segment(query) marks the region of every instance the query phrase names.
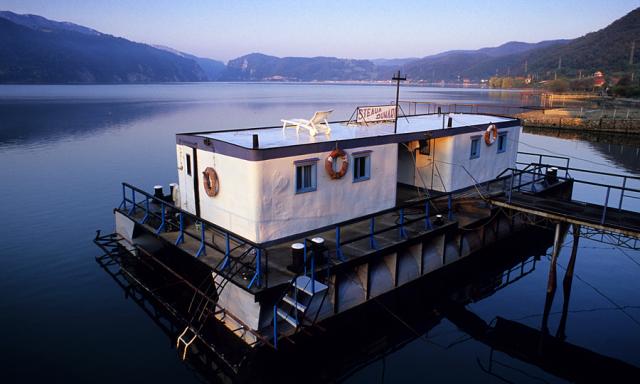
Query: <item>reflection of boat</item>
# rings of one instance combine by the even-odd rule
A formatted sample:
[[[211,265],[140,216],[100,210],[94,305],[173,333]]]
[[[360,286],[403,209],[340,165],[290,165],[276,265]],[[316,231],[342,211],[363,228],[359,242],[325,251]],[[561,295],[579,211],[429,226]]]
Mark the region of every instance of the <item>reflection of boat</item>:
[[[416,283],[409,285],[323,323],[323,328],[309,328],[309,334],[297,334],[294,344],[287,344],[276,353],[269,349],[258,349],[252,352],[250,359],[230,346],[231,339],[219,338],[215,345],[204,345],[200,340],[192,349],[188,362],[208,381],[294,382],[305,376],[308,382],[340,381],[392,355],[414,340],[428,338],[429,331],[446,319],[478,341],[490,347],[489,364],[479,361],[478,370],[471,372],[455,372],[456,379],[465,376],[475,381],[482,372],[516,381],[541,369],[559,378],[580,382],[602,377],[612,379],[640,373],[637,368],[623,362],[565,342],[561,339],[516,322],[497,317],[490,325],[469,310],[466,305],[483,299],[524,277],[535,269],[537,256],[544,255],[553,241],[551,232],[537,229],[537,236],[517,236],[487,251],[494,255],[504,255],[487,262],[483,254],[478,254]],[[158,271],[125,253],[117,252],[98,258],[98,262],[121,286],[127,293],[165,333],[173,343],[186,321],[169,301],[179,300],[178,290],[167,288]],[[506,353],[513,358],[536,367],[521,372],[505,369],[501,373],[499,363],[494,361],[494,350]],[[120,260],[121,266],[110,261],[112,256]],[[230,366],[235,366],[235,371],[226,370]],[[172,277],[168,273],[164,277],[171,281]],[[225,337],[223,331],[215,336]],[[563,310],[566,317],[567,305]]]

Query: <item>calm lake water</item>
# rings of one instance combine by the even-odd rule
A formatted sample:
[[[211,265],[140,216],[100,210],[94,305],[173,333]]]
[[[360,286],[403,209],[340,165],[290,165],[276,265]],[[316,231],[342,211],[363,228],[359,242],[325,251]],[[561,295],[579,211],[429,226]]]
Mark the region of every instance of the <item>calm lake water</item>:
[[[178,358],[173,343],[138,306],[134,304],[93,259],[101,253],[92,242],[96,229],[113,230],[112,209],[119,204],[122,180],[150,190],[152,186],[176,181],[175,132],[224,129],[278,124],[280,119],[310,116],[316,110],[334,109],[333,119],[348,119],[356,106],[387,103],[394,98],[394,87],[382,86],[282,84],[177,84],[133,86],[0,86],[0,177],[4,198],[0,200],[3,221],[0,239],[0,327],[3,331],[0,359],[3,382],[197,382],[202,378]],[[447,318],[429,309],[419,300],[414,314],[428,312],[417,320],[419,333],[402,340],[390,354],[345,368],[331,381],[360,382],[416,382],[434,381],[514,382],[563,381],[562,377],[503,352],[494,351],[485,342],[473,338]],[[566,342],[640,367],[640,253],[581,238],[565,331]],[[499,316],[540,330],[550,258],[543,255],[527,275],[487,296],[464,302],[468,310],[489,324]],[[572,156],[571,166],[635,175],[640,175],[639,147],[600,143],[523,133],[519,150]],[[403,87],[400,98],[448,103],[520,104],[520,93],[488,90]],[[570,253],[571,235],[567,235],[559,260],[559,287],[547,322],[552,335],[559,326],[563,302],[561,281]],[[523,255],[531,263],[541,244],[532,233],[529,243],[506,244],[492,252]],[[604,192],[583,187],[575,192],[577,198],[603,203]],[[393,317],[380,320],[378,327],[391,333],[406,326]],[[442,295],[460,297],[467,283],[477,291],[472,278],[461,275],[461,284]],[[313,381],[316,361],[309,363],[307,381]],[[334,355],[342,350],[338,341]]]

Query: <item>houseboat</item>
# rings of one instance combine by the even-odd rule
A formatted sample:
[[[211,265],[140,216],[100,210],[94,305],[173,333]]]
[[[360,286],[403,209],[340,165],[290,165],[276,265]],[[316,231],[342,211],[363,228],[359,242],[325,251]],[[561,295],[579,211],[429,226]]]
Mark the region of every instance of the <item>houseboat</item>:
[[[316,112],[311,119],[286,119],[271,127],[176,134],[177,183],[148,192],[123,182],[121,203],[114,211],[116,232],[110,239],[130,255],[156,264],[187,286],[194,295],[182,306],[174,308],[185,322],[175,344],[184,359],[195,342],[211,345],[212,336],[206,333],[211,325],[224,329],[233,340],[250,349],[265,346],[277,348],[310,326],[321,326],[322,322],[458,261],[527,226],[525,220],[491,204],[490,197],[507,195],[515,188],[534,194],[556,193],[555,170],[514,173],[522,122],[512,117],[472,113],[433,113],[398,117],[397,105],[358,107],[352,120],[328,122],[330,111]]]

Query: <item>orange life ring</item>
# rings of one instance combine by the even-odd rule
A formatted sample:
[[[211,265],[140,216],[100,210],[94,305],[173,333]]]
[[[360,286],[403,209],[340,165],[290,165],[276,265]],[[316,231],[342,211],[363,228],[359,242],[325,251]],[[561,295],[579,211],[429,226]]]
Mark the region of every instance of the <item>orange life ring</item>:
[[[342,149],[337,148],[329,154],[325,160],[325,169],[331,179],[339,179],[343,177],[347,173],[348,169],[348,158],[346,154]],[[338,157],[342,160],[342,164],[339,170],[337,171],[334,170],[333,163]]]
[[[203,177],[203,183],[206,194],[211,197],[215,197],[219,192],[219,181],[217,173],[214,168],[208,167],[203,172],[204,179]]]
[[[498,136],[498,132],[497,128],[494,124],[490,124],[486,130],[484,134],[484,140],[486,144],[486,145],[490,146],[491,145],[497,140]]]

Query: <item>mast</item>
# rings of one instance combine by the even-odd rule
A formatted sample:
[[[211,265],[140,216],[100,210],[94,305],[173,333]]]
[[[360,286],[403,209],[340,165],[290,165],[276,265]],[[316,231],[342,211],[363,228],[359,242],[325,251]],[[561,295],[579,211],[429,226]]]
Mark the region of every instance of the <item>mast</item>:
[[[394,134],[396,133],[397,129],[398,112],[399,106],[399,93],[400,81],[404,81],[406,80],[406,76],[401,78],[400,71],[399,69],[397,73],[396,73],[392,79],[396,81],[396,89],[395,110],[394,130]]]

